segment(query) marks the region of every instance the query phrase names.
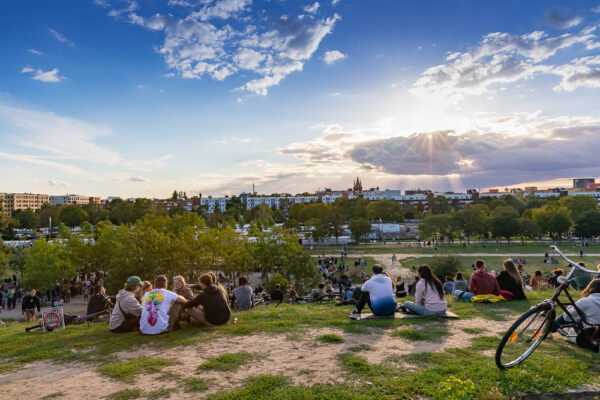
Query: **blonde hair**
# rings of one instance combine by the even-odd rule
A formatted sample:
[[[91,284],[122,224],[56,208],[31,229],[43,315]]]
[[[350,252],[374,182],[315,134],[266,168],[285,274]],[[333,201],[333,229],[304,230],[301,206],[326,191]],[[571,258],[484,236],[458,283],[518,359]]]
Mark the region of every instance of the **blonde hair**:
[[[186,282],[184,278],[182,277],[184,276],[178,275],[174,277],[174,281],[180,281],[182,285],[182,286],[186,286]]]
[[[522,284],[523,283],[522,278],[516,267],[515,263],[511,260],[505,260],[503,264],[504,268],[517,284]]]
[[[143,281],[142,290],[143,291],[144,291],[149,288],[152,288],[152,283],[148,281]]]

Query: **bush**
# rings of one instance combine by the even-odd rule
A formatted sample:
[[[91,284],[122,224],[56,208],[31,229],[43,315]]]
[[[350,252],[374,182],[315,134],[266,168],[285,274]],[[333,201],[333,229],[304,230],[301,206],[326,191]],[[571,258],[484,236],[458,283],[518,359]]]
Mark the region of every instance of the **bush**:
[[[453,255],[447,256],[437,256],[432,258],[430,264],[431,269],[443,283],[445,276],[455,277],[456,273],[463,270],[463,266],[461,261],[461,257]]]
[[[264,290],[268,293],[269,293],[273,290],[274,290],[276,284],[280,284],[281,288],[279,289],[283,292],[285,292],[285,288],[289,283],[289,281],[279,273],[277,273],[272,276],[271,280],[265,284]]]

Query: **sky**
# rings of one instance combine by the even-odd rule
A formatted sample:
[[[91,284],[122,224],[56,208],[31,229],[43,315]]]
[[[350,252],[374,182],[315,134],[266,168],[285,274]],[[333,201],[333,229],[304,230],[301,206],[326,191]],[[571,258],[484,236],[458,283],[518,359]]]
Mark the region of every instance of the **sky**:
[[[216,196],[251,191],[253,183],[258,193],[298,193],[326,188],[347,189],[358,175],[366,187],[401,189],[425,188],[443,192],[496,187],[569,185],[573,177],[600,177],[600,27],[600,1],[500,1],[300,0],[42,0],[1,1],[0,7],[0,192],[20,192],[166,198],[175,190]]]

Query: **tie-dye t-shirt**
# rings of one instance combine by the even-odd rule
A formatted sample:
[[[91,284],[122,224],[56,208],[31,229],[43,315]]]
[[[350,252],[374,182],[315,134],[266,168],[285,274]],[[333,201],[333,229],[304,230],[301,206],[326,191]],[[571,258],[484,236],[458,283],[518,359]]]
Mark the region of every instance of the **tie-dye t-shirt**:
[[[177,293],[164,289],[155,289],[145,294],[142,301],[143,310],[140,320],[141,333],[151,335],[163,333],[168,328],[169,322],[169,318],[168,313],[171,303],[175,301],[178,297]]]

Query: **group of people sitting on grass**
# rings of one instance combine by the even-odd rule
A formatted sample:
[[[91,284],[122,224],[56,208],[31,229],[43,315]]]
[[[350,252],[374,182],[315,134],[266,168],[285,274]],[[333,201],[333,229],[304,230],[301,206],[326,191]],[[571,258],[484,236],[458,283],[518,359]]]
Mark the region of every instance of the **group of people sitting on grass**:
[[[174,277],[173,291],[168,290],[168,279],[163,274],[155,278],[154,285],[135,276],[129,277],[124,286],[117,295],[109,323],[110,330],[115,333],[139,331],[144,334],[153,335],[165,333],[178,329],[181,321],[186,321],[190,324],[204,326],[222,325],[229,321],[231,313],[227,293],[224,287],[217,282],[216,276],[212,273],[208,273],[201,276],[199,282],[199,293],[194,295],[192,288],[186,284],[184,278],[180,276]]]
[[[475,264],[476,268],[471,277],[467,288],[463,288],[464,283],[460,282],[461,288],[457,288],[455,280],[454,294],[458,300],[463,301],[492,300],[519,300],[526,299],[522,277],[513,261],[509,260],[504,261],[503,266],[503,270],[496,277],[487,271],[485,261],[481,260],[477,260]]]

